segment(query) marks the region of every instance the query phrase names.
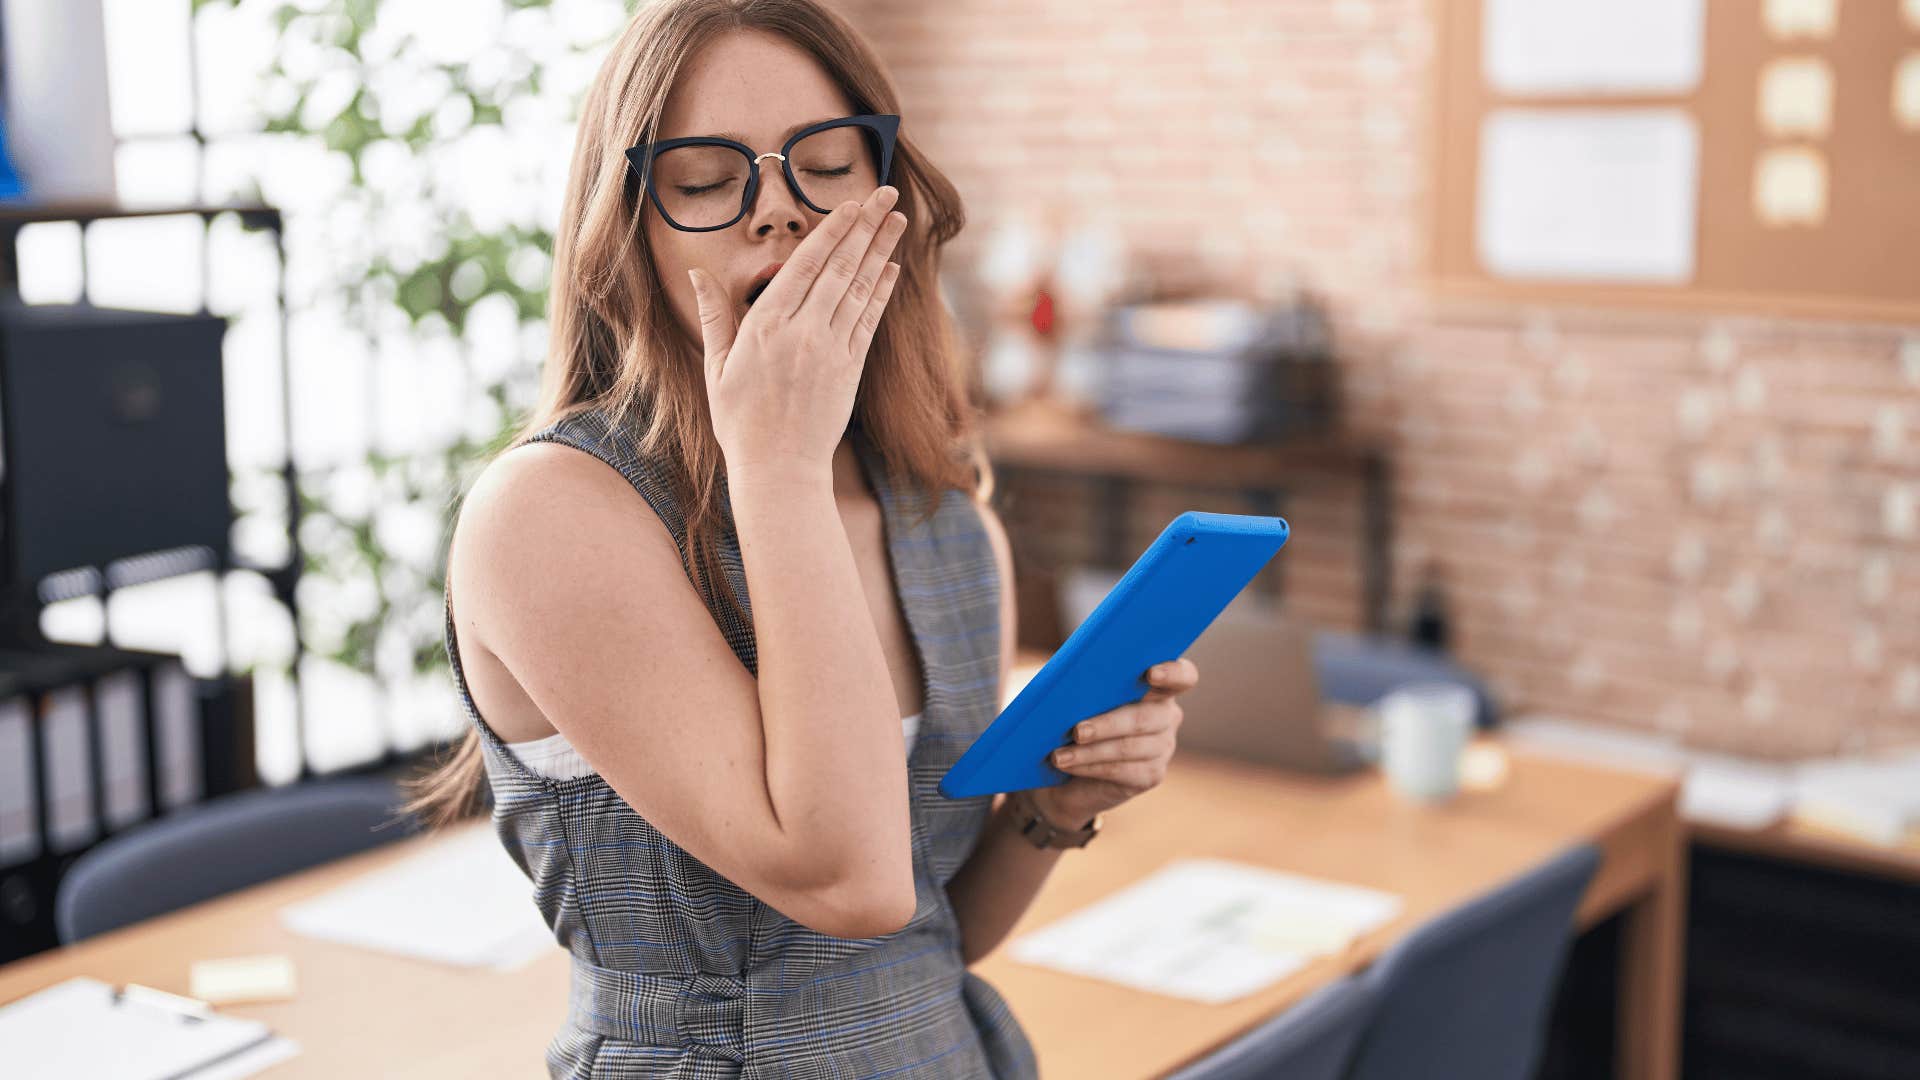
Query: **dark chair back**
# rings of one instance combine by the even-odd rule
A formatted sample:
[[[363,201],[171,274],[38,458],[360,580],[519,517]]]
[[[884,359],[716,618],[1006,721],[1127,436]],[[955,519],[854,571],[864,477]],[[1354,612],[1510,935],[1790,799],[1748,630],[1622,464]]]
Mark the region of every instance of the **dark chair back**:
[[[374,776],[305,781],[279,788],[263,788],[222,796],[140,825],[103,841],[80,856],[61,880],[55,903],[56,928],[63,945],[253,884],[371,848],[418,831],[417,823],[399,816],[400,793],[393,781]]]
[[[1325,987],[1208,1056],[1168,1077],[1172,1080],[1340,1080],[1378,1000],[1378,985],[1359,978],[1346,978]]]
[[[1530,1080],[1536,1072],[1550,1006],[1571,938],[1574,913],[1601,860],[1599,848],[1586,843],[1564,852],[1507,885],[1434,918],[1388,949],[1360,978],[1379,985],[1379,1006],[1361,1039],[1347,1080],[1392,1080],[1417,1076],[1473,1078],[1477,1080]]]

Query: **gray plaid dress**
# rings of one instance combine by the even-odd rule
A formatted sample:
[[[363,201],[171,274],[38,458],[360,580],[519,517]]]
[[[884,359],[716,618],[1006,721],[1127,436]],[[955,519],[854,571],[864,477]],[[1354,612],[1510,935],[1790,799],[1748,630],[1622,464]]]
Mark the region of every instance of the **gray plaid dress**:
[[[568,1019],[545,1050],[551,1076],[850,1080],[856,1078],[1035,1077],[1038,1066],[1029,1040],[999,992],[963,965],[958,924],[945,886],[974,848],[991,809],[991,796],[950,799],[938,793],[937,782],[998,713],[998,571],[981,518],[966,493],[943,491],[934,517],[915,525],[925,492],[894,487],[877,451],[855,431],[860,461],[879,498],[898,597],[923,665],[924,703],[920,732],[908,760],[917,908],[911,922],[893,934],[867,939],[839,939],[799,925],[703,864],[641,817],[598,774],[560,780],[536,774],[519,762],[479,715],[460,669],[448,589],[446,643],[458,696],[483,740],[485,764],[494,795],[493,823],[507,851],[533,882],[532,897],[573,962]],[[686,523],[652,463],[638,459],[630,433],[593,409],[562,420],[532,437],[576,447],[616,468],[652,506],[684,551]],[[713,615],[742,663],[757,675],[755,633],[718,602]],[[719,546],[728,582],[750,612],[739,546],[729,518]]]

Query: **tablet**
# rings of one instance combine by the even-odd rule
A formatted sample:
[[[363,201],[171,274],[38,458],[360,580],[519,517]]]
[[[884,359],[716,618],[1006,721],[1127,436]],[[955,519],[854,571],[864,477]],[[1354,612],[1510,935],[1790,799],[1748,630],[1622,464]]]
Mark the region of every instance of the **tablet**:
[[[1234,515],[1188,511],[1177,516],[939,782],[940,793],[955,798],[1057,785],[1071,777],[1047,760],[1054,749],[1072,743],[1071,730],[1077,722],[1142,698],[1151,688],[1145,673],[1156,663],[1178,659],[1272,558],[1288,538],[1289,526],[1279,517]]]

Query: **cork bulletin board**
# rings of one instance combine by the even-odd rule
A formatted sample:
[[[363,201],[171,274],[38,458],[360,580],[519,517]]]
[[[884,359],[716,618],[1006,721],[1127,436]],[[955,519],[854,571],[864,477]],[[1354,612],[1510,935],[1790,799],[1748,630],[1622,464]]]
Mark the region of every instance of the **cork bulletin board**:
[[[1920,323],[1920,0],[1435,0],[1436,26],[1431,254],[1433,283],[1442,297],[1661,306]]]

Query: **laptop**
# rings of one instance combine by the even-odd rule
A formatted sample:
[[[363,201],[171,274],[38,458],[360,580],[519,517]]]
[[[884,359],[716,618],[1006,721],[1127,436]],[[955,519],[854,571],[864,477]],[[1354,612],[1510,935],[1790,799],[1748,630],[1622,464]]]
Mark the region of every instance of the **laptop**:
[[[1322,701],[1315,670],[1312,629],[1298,620],[1285,617],[1259,596],[1245,594],[1235,599],[1184,653],[1199,668],[1199,684],[1178,698],[1183,715],[1177,750],[1317,773],[1338,773],[1368,765],[1369,710]],[[1096,571],[1068,582],[1061,614],[1077,623],[1105,593]]]

